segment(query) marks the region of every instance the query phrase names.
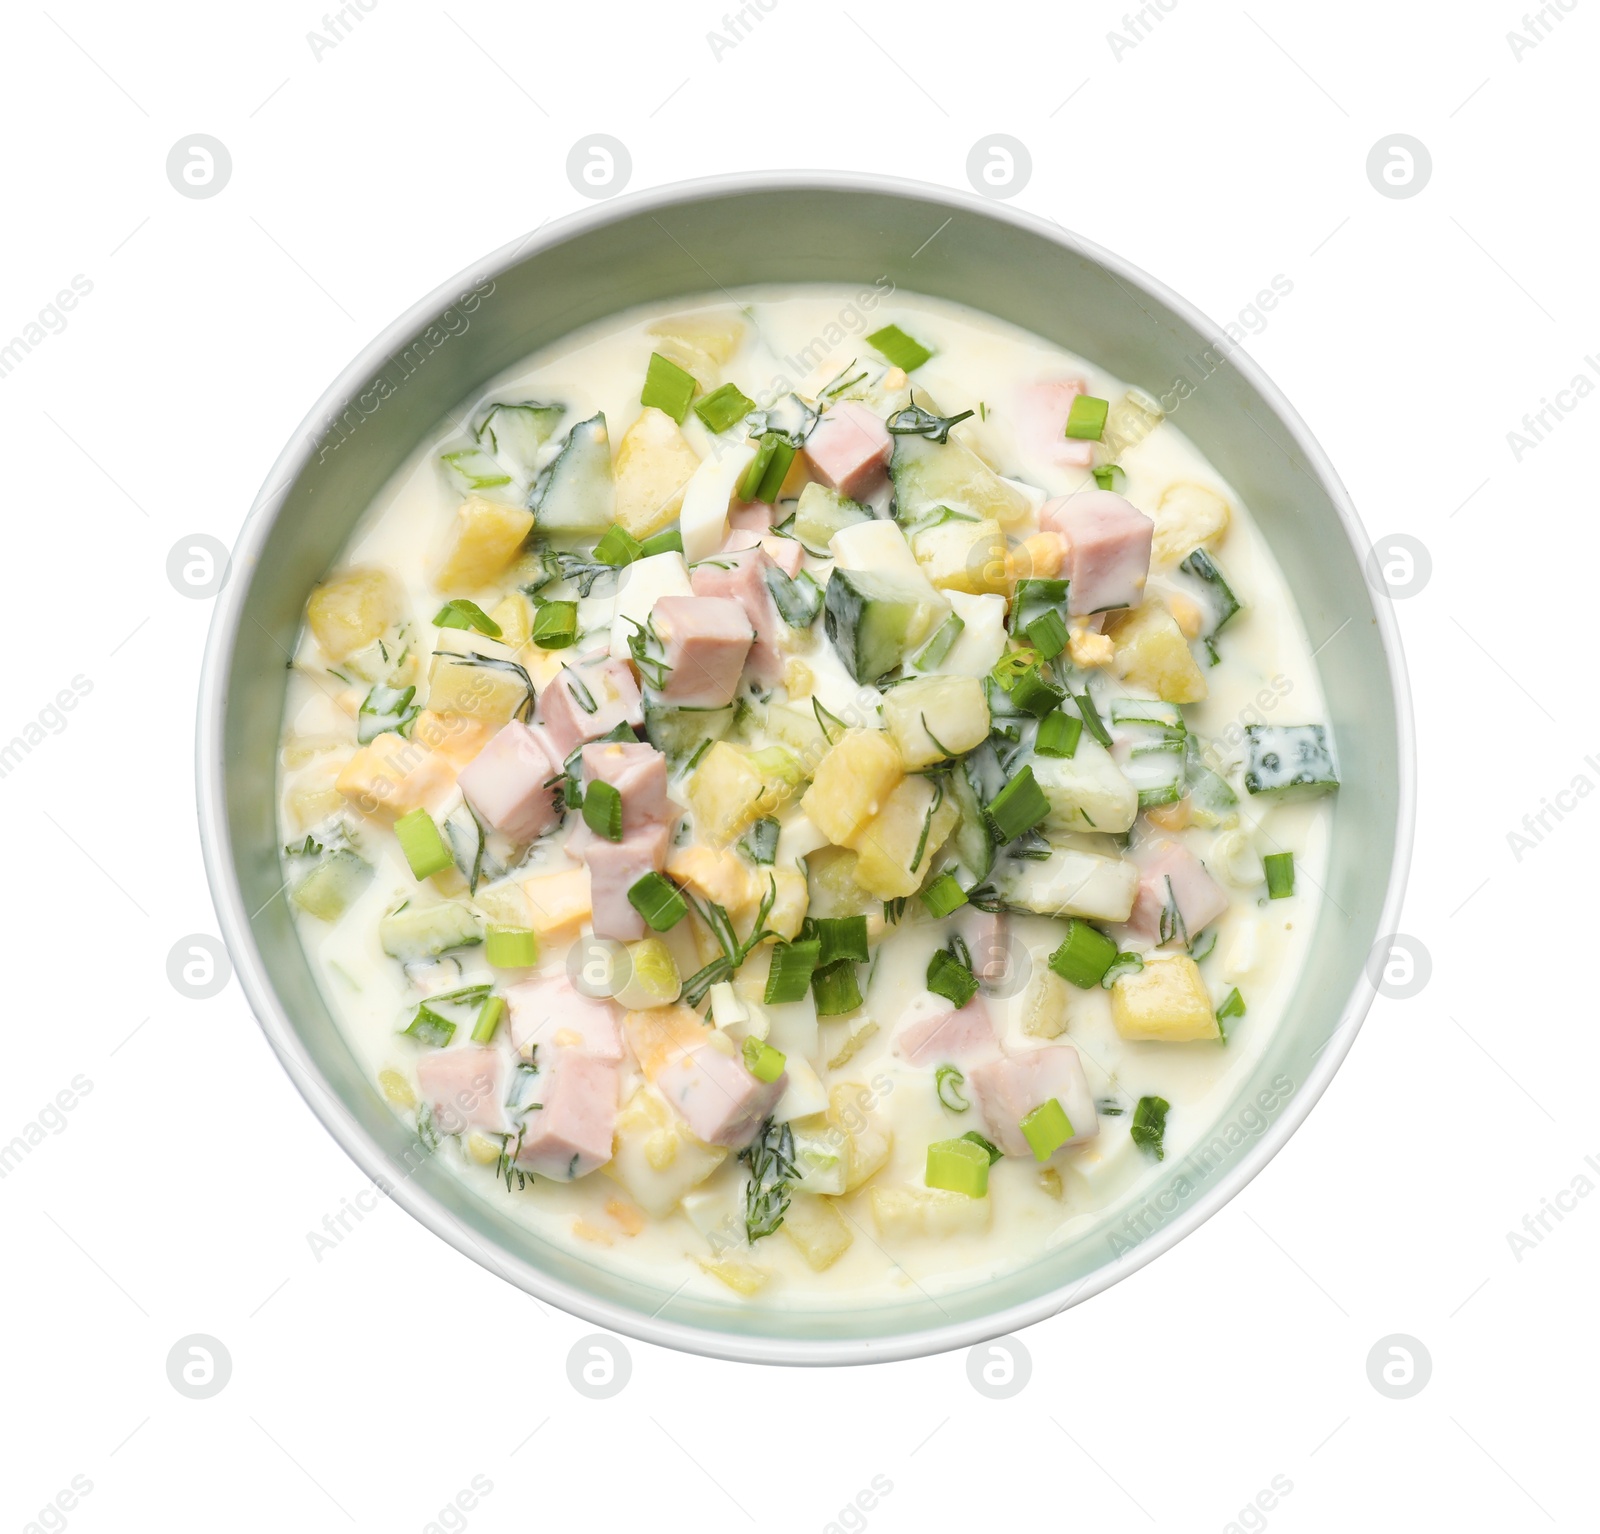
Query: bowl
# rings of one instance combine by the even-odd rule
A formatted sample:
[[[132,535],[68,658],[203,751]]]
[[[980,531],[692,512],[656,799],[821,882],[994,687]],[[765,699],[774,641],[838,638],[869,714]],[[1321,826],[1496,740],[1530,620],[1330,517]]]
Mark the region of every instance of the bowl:
[[[1363,576],[1369,543],[1333,469],[1299,417],[1259,369],[1196,310],[1124,261],[1047,221],[962,193],[874,176],[793,172],[713,178],[624,197],[541,227],[447,284],[399,318],[336,378],[282,453],[243,526],[213,619],[198,705],[197,802],[205,860],[222,931],[247,998],[285,1069],[332,1136],[397,1203],[456,1248],[540,1299],[620,1334],[709,1355],[764,1363],[850,1364],[923,1355],[1013,1332],[1089,1298],[1174,1245],[1242,1189],[1300,1125],[1347,1052],[1372,999],[1381,941],[1395,930],[1412,836],[1413,750],[1408,690],[1393,611]],[[1107,1209],[1089,1233],[1013,1271],[956,1293],[812,1311],[679,1296],[549,1245],[481,1200],[445,1167],[416,1158],[411,1137],[358,1066],[321,997],[282,897],[274,769],[287,675],[308,592],[335,559],[374,494],[443,415],[517,360],[577,327],[633,305],[763,282],[869,282],[885,273],[900,287],[971,305],[1065,346],[1174,405],[1174,419],[1248,503],[1300,606],[1341,750],[1344,784],[1335,804],[1327,892],[1290,1010],[1209,1140]]]

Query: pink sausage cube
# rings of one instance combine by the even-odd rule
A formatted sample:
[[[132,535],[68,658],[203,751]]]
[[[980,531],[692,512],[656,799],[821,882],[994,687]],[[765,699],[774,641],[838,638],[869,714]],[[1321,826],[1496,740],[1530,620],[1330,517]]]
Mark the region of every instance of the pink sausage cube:
[[[591,998],[578,991],[564,972],[533,976],[505,990],[512,1044],[524,1058],[532,1057],[538,1045],[548,1050],[573,1047],[613,1063],[623,1060],[623,1040],[614,1004],[603,998]]]
[[[1008,918],[1005,912],[988,912],[967,904],[954,917],[954,928],[967,946],[976,978],[990,985],[1002,984],[1014,976],[1024,949],[1010,940]]]
[[[966,1059],[993,1047],[995,1043],[994,1031],[983,997],[978,994],[959,1011],[930,993],[911,1008],[909,1018],[895,1035],[894,1050],[913,1065],[927,1065]]]
[[[892,449],[892,440],[884,421],[860,402],[846,401],[831,406],[817,422],[806,441],[803,451],[812,473],[826,485],[851,498],[860,499],[872,493],[883,481]]]
[[[513,1129],[504,1105],[507,1088],[507,1058],[497,1049],[469,1045],[432,1051],[420,1058],[417,1069],[418,1083],[423,1097],[432,1107],[435,1123],[442,1134],[461,1134],[476,1128],[490,1134],[507,1134]]]
[[[1161,840],[1137,851],[1132,858],[1142,871],[1139,886],[1127,927],[1131,934],[1150,944],[1161,943],[1162,916],[1170,897],[1178,917],[1168,934],[1169,942],[1195,938],[1206,926],[1219,919],[1228,910],[1228,897],[1194,853],[1175,841]]]
[[[628,664],[606,658],[593,658],[565,667],[545,689],[540,698],[540,714],[558,763],[563,763],[579,744],[602,737],[623,722],[635,728],[643,724],[642,704],[638,686]]]
[[[1082,379],[1055,379],[1031,383],[1021,390],[1018,403],[1019,445],[1025,453],[1059,467],[1090,467],[1094,458],[1094,442],[1065,437],[1065,428],[1073,400],[1088,391]]]
[[[1035,1108],[1054,1097],[1066,1113],[1074,1134],[1061,1148],[1082,1143],[1098,1134],[1098,1116],[1076,1049],[1067,1045],[1053,1045],[991,1060],[972,1069],[969,1075],[988,1138],[1007,1155],[1032,1157],[1033,1153],[1020,1127],[1022,1119]]]
[[[1068,612],[1080,616],[1140,604],[1149,572],[1154,522],[1117,493],[1096,489],[1048,501],[1040,512],[1041,526],[1060,534],[1069,545],[1062,573],[1069,579]]]
[[[661,696],[670,703],[690,708],[720,708],[733,700],[754,636],[751,622],[739,602],[723,595],[662,596],[652,609],[652,624],[663,647],[665,664],[671,669]]]
[[[596,1169],[610,1159],[619,1095],[620,1066],[579,1049],[556,1048],[539,1056],[539,1072],[532,1085],[533,1100],[541,1105],[527,1115],[515,1163],[556,1180],[571,1181]]]
[[[629,889],[648,873],[664,870],[671,836],[670,828],[664,824],[645,824],[625,833],[623,840],[615,843],[599,835],[589,837],[582,850],[590,875],[593,932],[599,938],[631,943],[645,937],[647,931],[644,919],[627,898]]]
[[[791,579],[798,574],[803,562],[805,550],[796,539],[777,535],[772,535],[761,539],[761,547],[768,557]]]
[[[738,601],[756,637],[746,661],[753,673],[764,682],[775,682],[781,673],[780,641],[784,629],[766,581],[767,572],[775,567],[773,559],[754,541],[727,549],[710,561],[700,563],[690,573],[696,595]],[[802,556],[804,551],[792,540],[770,540],[787,543]],[[732,544],[743,535],[735,535],[727,541]]]
[[[728,542],[732,543],[735,536],[752,534],[761,535],[769,532],[775,519],[775,507],[767,503],[753,502],[746,505],[737,506],[729,512],[727,522],[731,531]]]
[[[583,747],[581,760],[587,782],[604,781],[617,789],[622,799],[624,833],[642,826],[666,824],[674,816],[668,802],[666,759],[660,751],[646,743],[596,742]]]
[[[771,1083],[761,1082],[746,1069],[741,1060],[707,1044],[683,1054],[660,1071],[654,1085],[700,1140],[713,1145],[741,1146],[749,1142],[763,1120],[770,1115],[788,1085],[786,1071]]]
[[[507,722],[460,774],[458,781],[465,797],[482,820],[517,843],[530,842],[559,823],[553,779],[561,774],[560,758],[554,759],[544,731],[515,720]]]

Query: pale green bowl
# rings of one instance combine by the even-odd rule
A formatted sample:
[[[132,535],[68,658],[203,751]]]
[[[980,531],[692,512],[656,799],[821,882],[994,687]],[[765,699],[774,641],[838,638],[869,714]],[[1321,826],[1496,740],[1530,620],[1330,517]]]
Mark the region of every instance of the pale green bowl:
[[[1347,1051],[1371,1001],[1368,955],[1395,928],[1413,830],[1413,751],[1408,692],[1393,613],[1362,577],[1368,542],[1335,473],[1297,415],[1260,371],[1193,309],[1137,270],[1054,225],[966,194],[874,177],[796,172],[719,178],[626,197],[541,228],[440,289],[390,326],[335,381],[278,460],[238,539],[230,583],[218,598],[198,707],[198,808],[207,868],[224,935],[249,1002],[289,1075],[334,1137],[409,1212],[466,1254],[540,1298],[617,1332],[706,1354],[761,1362],[853,1363],[926,1354],[1017,1330],[1095,1294],[1194,1230],[1253,1178],[1309,1111]],[[498,1213],[440,1166],[405,1162],[409,1138],[349,1051],[316,986],[281,897],[274,771],[287,674],[308,591],[336,558],[366,505],[427,432],[500,371],[572,329],[630,306],[762,282],[869,282],[885,273],[900,287],[967,304],[1043,335],[1161,397],[1181,378],[1194,386],[1176,421],[1249,504],[1293,591],[1314,644],[1346,626],[1317,661],[1342,760],[1327,893],[1290,1012],[1206,1149],[1164,1167],[1162,1180],[1108,1210],[1093,1232],[996,1280],[954,1295],[817,1311],[690,1299],[550,1246]]]

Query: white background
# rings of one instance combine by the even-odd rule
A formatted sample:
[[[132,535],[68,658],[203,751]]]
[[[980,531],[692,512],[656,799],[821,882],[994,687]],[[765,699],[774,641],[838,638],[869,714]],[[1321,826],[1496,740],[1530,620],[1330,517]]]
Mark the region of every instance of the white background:
[[[1220,1530],[1592,1527],[1594,1289],[1600,1198],[1587,1197],[1519,1254],[1506,1233],[1596,1169],[1592,855],[1600,813],[1585,797],[1518,859],[1506,834],[1576,777],[1600,783],[1592,642],[1596,504],[1589,399],[1518,462],[1506,435],[1600,353],[1594,270],[1592,61],[1600,8],[1579,0],[1551,38],[1513,53],[1520,4],[1175,4],[1130,48],[1119,0],[1068,7],[781,1],[717,58],[718,2],[544,7],[381,0],[337,46],[312,56],[312,6],[56,3],[8,17],[0,343],[82,273],[93,291],[0,382],[10,633],[0,738],[22,731],[76,675],[93,690],[1,783],[11,933],[0,1142],[22,1132],[77,1075],[92,1086],[0,1184],[4,1242],[0,1528],[21,1529],[79,1475],[93,1490],[40,1528],[423,1530],[478,1475],[493,1491],[440,1527],[824,1528],[879,1475],[893,1490],[844,1526]],[[539,1307],[385,1205],[317,1261],[307,1235],[364,1184],[286,1081],[237,990],[188,1001],[165,975],[174,943],[215,929],[193,828],[192,707],[210,608],[168,583],[167,553],[190,533],[231,541],[269,465],[311,402],[360,346],[426,290],[541,220],[585,206],[564,170],[573,143],[599,131],[630,147],[633,189],[724,170],[814,166],[875,169],[958,186],[979,136],[1004,131],[1029,146],[1033,178],[1015,199],[1140,263],[1224,324],[1278,273],[1294,287],[1249,347],[1311,422],[1376,536],[1406,531],[1431,552],[1432,581],[1399,606],[1420,722],[1421,818],[1405,925],[1433,955],[1432,981],[1414,1000],[1380,1001],[1324,1102],[1263,1176],[1195,1236],[1110,1292],[1027,1333],[1032,1382],[1006,1402],[973,1390],[961,1354],[845,1373],[754,1370],[631,1345],[632,1381],[611,1401],[586,1400],[567,1383],[567,1352],[593,1328]],[[1429,147],[1433,179],[1412,199],[1380,197],[1364,170],[1375,142],[1402,131]],[[213,199],[182,198],[164,173],[169,148],[198,132],[229,147],[232,181]],[[167,1381],[168,1350],[194,1332],[224,1343],[233,1375],[212,1399],[188,1400]],[[1433,1359],[1426,1389],[1393,1401],[1368,1382],[1368,1351],[1393,1332],[1419,1339]],[[1240,1522],[1275,1476],[1293,1490]]]

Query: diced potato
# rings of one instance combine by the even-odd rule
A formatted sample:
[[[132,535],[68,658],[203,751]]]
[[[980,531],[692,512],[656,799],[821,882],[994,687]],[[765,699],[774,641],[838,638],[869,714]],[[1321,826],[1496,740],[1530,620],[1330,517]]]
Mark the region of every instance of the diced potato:
[[[531,877],[520,882],[527,904],[526,923],[543,939],[574,935],[579,927],[592,917],[592,908],[588,872],[582,867],[558,873]]]
[[[813,782],[801,801],[803,811],[834,844],[850,847],[867,823],[878,814],[904,773],[904,765],[890,737],[882,730],[857,729],[848,731],[817,764]]]
[[[401,616],[403,599],[398,583],[385,571],[375,569],[355,569],[339,575],[314,590],[307,604],[307,621],[320,647],[331,660],[339,661],[378,639]]]
[[[1159,600],[1149,600],[1130,613],[1113,615],[1106,624],[1115,645],[1113,670],[1122,679],[1154,692],[1163,701],[1180,704],[1202,702],[1208,695],[1207,681],[1175,620]]]
[[[829,1091],[828,1123],[845,1135],[848,1152],[848,1168],[844,1191],[853,1192],[864,1184],[887,1163],[892,1147],[893,1135],[886,1119],[874,1110],[875,1097],[871,1088],[861,1083],[845,1082],[835,1084]]]
[[[809,893],[807,878],[796,867],[780,865],[758,871],[757,882],[761,887],[764,897],[768,875],[775,885],[776,895],[765,925],[788,941],[798,937],[808,909]]]
[[[848,1031],[846,1037],[837,1043],[835,1051],[826,1063],[829,1070],[842,1069],[869,1040],[879,1032],[878,1022],[870,1017],[856,1015],[848,1020],[845,1025]]]
[[[419,713],[409,734],[412,740],[440,753],[459,770],[472,761],[488,743],[498,728],[495,723],[461,713],[442,713],[429,709]]]
[[[1197,964],[1192,958],[1182,955],[1147,961],[1140,972],[1118,976],[1111,988],[1112,1016],[1119,1033],[1124,1039],[1175,1042],[1219,1039],[1221,1035],[1209,995]]]
[[[960,813],[952,795],[942,793],[927,777],[907,776],[893,789],[882,811],[867,823],[856,839],[857,863],[855,876],[864,889],[881,899],[895,899],[916,893],[930,869],[935,855],[954,829]]]
[[[725,1037],[714,1033],[691,1007],[680,1004],[628,1012],[624,1016],[624,1031],[633,1054],[646,1078],[652,1081],[665,1069],[690,1051]]]
[[[725,1160],[729,1151],[700,1142],[652,1087],[640,1087],[622,1108],[616,1119],[612,1160],[601,1169],[621,1184],[645,1213],[659,1219],[674,1211],[685,1194],[706,1180]]]
[[[378,1074],[378,1081],[384,1095],[391,1104],[403,1110],[409,1110],[416,1107],[416,1097],[409,1083],[401,1073],[392,1069],[383,1069]]]
[[[716,1257],[695,1259],[704,1272],[715,1277],[739,1294],[749,1296],[759,1291],[770,1276],[768,1270],[759,1267],[738,1256],[728,1254]]]
[[[1006,539],[998,522],[991,520],[972,521],[954,518],[914,534],[911,547],[924,574],[936,588],[973,594],[1008,592]]]
[[[991,1200],[939,1189],[877,1186],[870,1190],[872,1212],[880,1234],[889,1239],[933,1238],[939,1240],[988,1230],[991,1217]]]
[[[298,830],[306,831],[318,825],[345,807],[345,797],[319,773],[312,782],[295,786],[288,795],[289,808]]]
[[[1036,963],[1024,997],[1022,1030],[1025,1035],[1047,1039],[1056,1038],[1066,1030],[1068,1022],[1069,985],[1064,979],[1042,963]]]
[[[885,725],[908,770],[914,770],[973,749],[987,738],[990,727],[990,713],[981,682],[976,677],[931,675],[907,680],[886,692],[881,709]]]
[[[781,751],[782,760],[768,752],[750,753],[723,740],[713,744],[687,784],[687,797],[702,839],[723,846],[739,837],[757,819],[772,814],[794,794],[799,765],[790,753]]]
[[[428,688],[428,707],[436,713],[464,715],[499,726],[509,721],[527,702],[528,690],[517,673],[477,665],[460,663],[447,653],[435,654],[430,666]]]
[[[825,1271],[851,1246],[853,1235],[830,1198],[799,1192],[793,1193],[781,1228],[800,1251],[807,1264],[815,1271]]]
[[[1152,548],[1152,564],[1167,565],[1178,563],[1200,546],[1220,539],[1229,527],[1231,513],[1228,503],[1214,491],[1192,483],[1180,482],[1166,488],[1153,516],[1155,524]]]
[[[524,508],[473,495],[458,508],[435,579],[435,586],[442,591],[476,591],[494,582],[514,560],[534,523],[533,514]]]
[[[364,814],[391,821],[416,808],[437,805],[449,791],[455,780],[455,769],[442,753],[431,751],[425,745],[386,731],[355,752],[340,772],[336,784],[338,791]]]
[[[810,896],[809,914],[818,918],[830,918],[863,914],[874,899],[856,878],[858,856],[853,850],[829,846],[812,853],[806,858]]]
[[[685,488],[701,461],[674,420],[658,408],[646,407],[620,440],[615,461],[616,519],[635,538],[648,538],[676,519],[682,507]]]
[[[736,922],[751,914],[760,896],[755,871],[747,861],[734,852],[693,843],[670,850],[665,870],[671,877],[705,900],[722,906]]]
[[[1047,530],[1026,537],[1014,548],[1007,551],[1005,558],[1005,575],[1008,596],[1012,586],[1019,580],[1033,578],[1049,579],[1057,576],[1064,561],[1067,548],[1066,540],[1059,534]]]
[[[648,333],[659,340],[654,349],[692,373],[704,390],[714,388],[720,377],[720,367],[732,358],[744,338],[745,320],[736,310],[722,309],[667,317],[650,325]]]
[[[474,1132],[466,1136],[465,1148],[469,1157],[478,1165],[491,1165],[497,1162],[501,1154],[500,1142],[480,1133]]]
[[[487,919],[495,924],[521,928],[531,927],[529,902],[521,880],[505,879],[492,884],[481,885],[472,898],[474,903]]]
[[[531,641],[532,609],[528,598],[518,590],[505,597],[490,610],[489,616],[501,629],[501,642],[515,651]]]

